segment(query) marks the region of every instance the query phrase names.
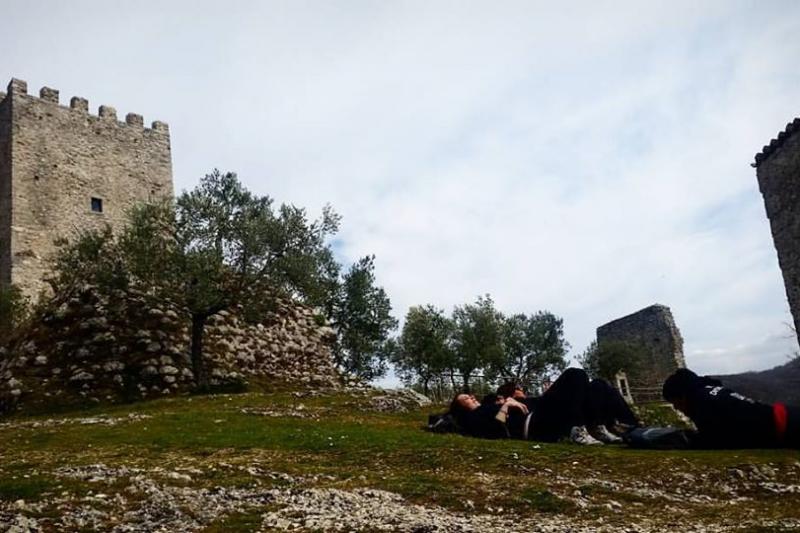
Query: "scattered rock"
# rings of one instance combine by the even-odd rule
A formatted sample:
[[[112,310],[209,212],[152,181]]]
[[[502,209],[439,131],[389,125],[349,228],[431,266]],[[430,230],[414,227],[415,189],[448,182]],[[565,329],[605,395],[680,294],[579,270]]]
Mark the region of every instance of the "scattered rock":
[[[364,406],[368,409],[383,412],[405,412],[417,409],[431,405],[431,400],[425,396],[411,389],[403,388],[405,389],[390,389],[382,391],[379,395],[373,396],[370,401]]]

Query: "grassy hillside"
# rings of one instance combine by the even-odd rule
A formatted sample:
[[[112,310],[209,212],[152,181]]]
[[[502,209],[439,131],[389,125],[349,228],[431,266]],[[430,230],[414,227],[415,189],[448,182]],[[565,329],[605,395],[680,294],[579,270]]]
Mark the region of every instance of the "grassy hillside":
[[[369,393],[305,395],[278,393],[164,399],[140,404],[68,413],[11,418],[0,422],[0,532],[15,525],[23,530],[66,531],[284,531],[626,531],[700,531],[789,531],[800,527],[800,457],[795,451],[651,452],[608,446],[589,449],[572,445],[480,440],[460,436],[429,434],[421,429],[428,410],[393,415],[372,411]]]
[[[786,363],[764,371],[754,372],[746,372],[738,374],[715,376],[722,381],[725,386],[733,389],[753,398],[767,403],[782,402],[796,405],[800,404],[800,359],[795,359]]]

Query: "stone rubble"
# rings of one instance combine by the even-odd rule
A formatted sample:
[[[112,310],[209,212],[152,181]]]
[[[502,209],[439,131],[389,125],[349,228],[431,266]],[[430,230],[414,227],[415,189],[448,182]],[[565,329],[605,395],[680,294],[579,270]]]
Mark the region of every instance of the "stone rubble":
[[[39,428],[45,428],[69,425],[93,425],[114,426],[123,423],[129,423],[141,421],[151,418],[150,415],[135,413],[131,413],[123,417],[111,417],[104,415],[100,415],[93,417],[47,419],[43,420],[32,420],[21,422],[6,422],[0,423],[0,428],[4,429]]]
[[[355,401],[349,400],[343,404],[348,407],[357,406],[362,410],[366,411],[400,413],[413,411],[432,405],[431,399],[411,389],[383,389],[371,387],[365,387],[334,389],[309,389],[305,391],[290,393],[297,398],[318,397],[329,394],[346,392],[360,399]],[[333,408],[325,407],[308,407],[302,403],[297,403],[289,407],[267,408],[245,407],[237,410],[242,413],[258,416],[278,418],[296,418],[318,420],[331,412]]]
[[[406,412],[429,406],[432,404],[431,400],[425,396],[411,389],[404,388],[402,389],[389,389],[382,391],[377,395],[372,397],[370,402],[365,406],[366,409],[381,412]]]
[[[256,478],[278,480],[285,486],[280,488],[259,486],[195,488],[186,485],[194,475],[203,475],[203,470],[195,468],[172,470],[159,467],[149,469],[92,464],[78,467],[62,467],[51,472],[58,477],[92,483],[97,489],[78,499],[70,499],[66,492],[48,501],[29,504],[21,500],[16,502],[0,502],[0,531],[29,532],[84,529],[120,532],[196,531],[236,513],[261,514],[261,531],[389,531],[415,533],[420,532],[503,532],[512,531],[551,532],[630,532],[647,533],[665,530],[666,525],[649,518],[641,518],[623,528],[590,515],[542,515],[529,519],[520,519],[511,512],[487,508],[488,512],[455,512],[441,507],[413,504],[396,493],[368,488],[316,488],[310,485],[317,477],[305,478],[264,470],[256,466],[239,466]],[[735,524],[702,524],[684,514],[680,531],[714,533],[767,524],[755,516],[752,522]],[[779,530],[789,530],[800,527],[800,520],[769,520],[769,526]],[[605,506],[618,512],[624,505],[610,499]],[[590,479],[575,479],[582,488],[591,485]],[[626,491],[630,488],[616,484],[607,488]],[[754,480],[761,473],[745,472],[745,476]],[[680,510],[677,504],[668,508],[673,514]],[[237,468],[225,463],[218,463],[219,468]],[[58,515],[47,519],[53,509],[58,509]],[[662,498],[664,494],[649,494],[654,498]]]
[[[307,409],[303,404],[299,404],[290,408],[278,409],[258,408],[248,407],[239,409],[239,412],[252,415],[275,418],[297,418],[309,420],[319,420],[322,414],[323,415],[332,411],[328,408],[323,408]]]

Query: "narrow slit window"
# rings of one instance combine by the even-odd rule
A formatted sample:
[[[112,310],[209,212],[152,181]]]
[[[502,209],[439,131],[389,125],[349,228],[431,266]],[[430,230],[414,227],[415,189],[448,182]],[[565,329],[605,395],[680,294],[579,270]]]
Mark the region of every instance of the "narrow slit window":
[[[103,212],[103,203],[102,199],[93,197],[91,199],[91,208],[92,212],[101,213]]]

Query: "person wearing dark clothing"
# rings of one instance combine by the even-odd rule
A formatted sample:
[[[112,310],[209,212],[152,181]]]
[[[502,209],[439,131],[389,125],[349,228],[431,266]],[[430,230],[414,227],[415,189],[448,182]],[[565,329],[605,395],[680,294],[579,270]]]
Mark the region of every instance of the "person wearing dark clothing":
[[[509,413],[512,409],[519,414],[514,417],[516,421],[522,416],[527,415],[527,408],[511,399],[504,399],[500,402],[495,401],[479,403],[473,395],[464,393],[456,396],[451,404],[450,412],[456,419],[459,426],[464,433],[472,436],[491,439],[506,438],[511,436],[507,424]]]
[[[496,404],[469,404],[464,401],[464,395],[458,395],[451,405],[451,412],[466,433],[474,436],[494,438],[502,438],[504,431],[508,437],[551,442],[567,437],[579,444],[599,444],[603,442],[620,442],[619,438],[608,431],[607,427],[611,427],[617,422],[635,426],[638,422],[628,406],[616,390],[608,384],[597,380],[590,382],[587,373],[580,369],[573,368],[565,370],[541,397],[530,398],[502,387],[499,392],[512,392],[513,397],[506,397],[501,408]],[[588,424],[599,439],[593,437],[585,430]]]
[[[776,403],[771,405],[756,401],[723,386],[719,380],[698,375],[687,369],[679,369],[666,380],[663,386],[663,397],[677,409],[690,418],[697,428],[697,432],[690,433],[690,446],[700,448],[800,448],[800,407]]]
[[[635,427],[640,425],[639,421],[619,391],[608,382],[602,379],[594,379],[589,384],[587,408],[589,420],[594,424],[610,428],[620,423],[626,426]]]
[[[542,396],[527,399],[523,401],[534,414],[529,438],[545,441],[555,441],[569,434],[573,427],[590,427],[590,433],[596,433],[603,441],[618,442],[608,434],[607,429],[612,427],[618,422],[633,426],[639,425],[638,420],[618,391],[605,381],[597,379],[590,381],[584,369],[570,368],[563,372]]]

